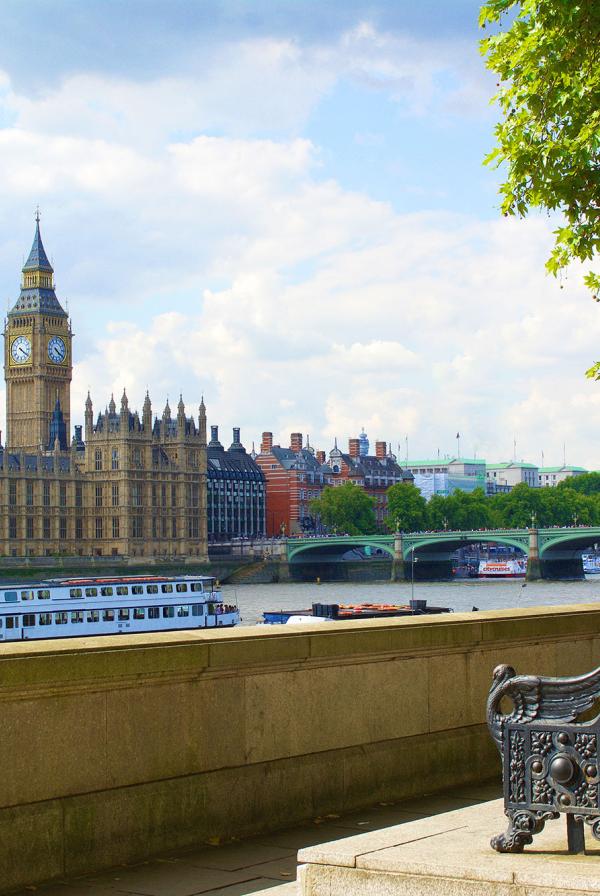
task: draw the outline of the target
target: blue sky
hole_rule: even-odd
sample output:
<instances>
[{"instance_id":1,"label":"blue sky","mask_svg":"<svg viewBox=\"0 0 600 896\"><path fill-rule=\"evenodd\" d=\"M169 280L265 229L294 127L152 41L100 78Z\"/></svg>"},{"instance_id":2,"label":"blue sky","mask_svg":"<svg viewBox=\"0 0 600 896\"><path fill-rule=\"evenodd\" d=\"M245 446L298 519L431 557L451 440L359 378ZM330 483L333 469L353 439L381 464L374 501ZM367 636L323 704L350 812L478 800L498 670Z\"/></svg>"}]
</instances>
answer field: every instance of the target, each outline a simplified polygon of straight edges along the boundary
<instances>
[{"instance_id":1,"label":"blue sky","mask_svg":"<svg viewBox=\"0 0 600 896\"><path fill-rule=\"evenodd\" d=\"M498 174L483 167L482 158L492 145L496 111L489 103L495 84L478 54L477 2L299 2L184 2L177 0L51 2L4 0L0 35L0 281L8 305L17 298L21 263L31 244L35 205L42 207L42 239L54 260L59 298L68 303L76 334L73 391L74 423L80 419L88 386L98 411L126 385L131 403L140 407L148 386L157 412L181 391L191 413L204 393L210 422L220 424L224 442L237 424L248 446L266 428L285 445L292 430L310 434L312 444L327 449L360 431L404 446L407 434L413 455L452 452L457 429L464 449L495 461L517 456L559 464L566 443L567 460L595 467L595 423L600 407L597 387L583 378L583 369L596 359L598 325L576 270L561 284L545 276L542 265L551 245L552 222L542 217L509 221L498 216Z\"/></svg>"}]
</instances>

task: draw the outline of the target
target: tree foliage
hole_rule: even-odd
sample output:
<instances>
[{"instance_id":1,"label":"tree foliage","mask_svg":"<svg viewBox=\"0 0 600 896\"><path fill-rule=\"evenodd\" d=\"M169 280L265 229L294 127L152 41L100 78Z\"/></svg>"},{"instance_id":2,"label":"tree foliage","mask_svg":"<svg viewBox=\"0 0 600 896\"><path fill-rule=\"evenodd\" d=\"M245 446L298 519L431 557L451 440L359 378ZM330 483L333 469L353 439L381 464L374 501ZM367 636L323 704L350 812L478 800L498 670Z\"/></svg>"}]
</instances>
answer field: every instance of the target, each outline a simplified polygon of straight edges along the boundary
<instances>
[{"instance_id":1,"label":"tree foliage","mask_svg":"<svg viewBox=\"0 0 600 896\"><path fill-rule=\"evenodd\" d=\"M558 489L568 488L573 489L585 495L590 495L600 493L600 473L596 472L591 472L568 478L559 483L557 487Z\"/></svg>"},{"instance_id":2,"label":"tree foliage","mask_svg":"<svg viewBox=\"0 0 600 896\"><path fill-rule=\"evenodd\" d=\"M427 513L427 503L418 489L412 483L402 482L392 486L387 490L388 506L388 514L385 525L392 531L402 531L406 532L417 531L426 527Z\"/></svg>"},{"instance_id":3,"label":"tree foliage","mask_svg":"<svg viewBox=\"0 0 600 896\"><path fill-rule=\"evenodd\" d=\"M555 275L575 259L586 263L597 257L600 247L600 2L596 0L487 0L480 10L480 23L484 28L490 25L495 32L481 41L481 49L487 64L499 77L497 99L504 117L496 127L497 146L484 161L497 166L506 163L508 176L500 188L503 214L524 217L532 207L560 214L561 224L555 232L555 245L545 267ZM600 275L590 271L584 279L596 299L600 302ZM600 380L599 361L586 374Z\"/></svg>"},{"instance_id":4,"label":"tree foliage","mask_svg":"<svg viewBox=\"0 0 600 896\"><path fill-rule=\"evenodd\" d=\"M333 487L325 487L319 499L313 500L310 504L310 509L312 514L320 517L323 523L329 530L348 535L370 534L376 531L376 523L374 509L375 500L362 489L351 482L347 482L342 485Z\"/></svg>"},{"instance_id":5,"label":"tree foliage","mask_svg":"<svg viewBox=\"0 0 600 896\"><path fill-rule=\"evenodd\" d=\"M528 528L533 524L540 527L583 525L600 525L600 490L600 474L588 474L592 478L588 480L589 493L585 486L578 489L575 485L583 476L571 479L554 488L533 488L524 483L517 485L508 493L500 493L488 498L480 488L468 493L457 491L448 496L434 495L426 506L425 520L421 528L435 531L448 530L471 530L501 528Z\"/></svg>"}]
</instances>

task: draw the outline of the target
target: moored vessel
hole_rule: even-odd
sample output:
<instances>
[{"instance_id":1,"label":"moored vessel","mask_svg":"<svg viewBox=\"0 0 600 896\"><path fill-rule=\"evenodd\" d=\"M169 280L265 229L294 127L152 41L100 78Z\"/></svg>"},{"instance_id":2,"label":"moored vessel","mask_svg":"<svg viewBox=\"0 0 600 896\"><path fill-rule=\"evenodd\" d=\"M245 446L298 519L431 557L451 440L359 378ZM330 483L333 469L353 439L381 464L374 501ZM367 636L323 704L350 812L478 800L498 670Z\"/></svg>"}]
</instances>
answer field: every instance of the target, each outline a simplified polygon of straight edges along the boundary
<instances>
[{"instance_id":1,"label":"moored vessel","mask_svg":"<svg viewBox=\"0 0 600 896\"><path fill-rule=\"evenodd\" d=\"M479 562L478 578L524 578L527 571L527 563L525 559L519 558L505 560L483 560Z\"/></svg>"},{"instance_id":2,"label":"moored vessel","mask_svg":"<svg viewBox=\"0 0 600 896\"><path fill-rule=\"evenodd\" d=\"M74 637L211 628L237 625L241 619L236 605L224 604L214 577L182 575L178 576L132 576L47 579L36 583L0 586L0 641Z\"/></svg>"},{"instance_id":3,"label":"moored vessel","mask_svg":"<svg viewBox=\"0 0 600 896\"><path fill-rule=\"evenodd\" d=\"M313 603L311 609L267 611L263 612L263 624L283 624L310 621L341 621L435 614L453 612L452 608L432 606L428 604L426 600L411 600L407 605L394 604L376 604L372 603L354 604L331 604Z\"/></svg>"}]
</instances>

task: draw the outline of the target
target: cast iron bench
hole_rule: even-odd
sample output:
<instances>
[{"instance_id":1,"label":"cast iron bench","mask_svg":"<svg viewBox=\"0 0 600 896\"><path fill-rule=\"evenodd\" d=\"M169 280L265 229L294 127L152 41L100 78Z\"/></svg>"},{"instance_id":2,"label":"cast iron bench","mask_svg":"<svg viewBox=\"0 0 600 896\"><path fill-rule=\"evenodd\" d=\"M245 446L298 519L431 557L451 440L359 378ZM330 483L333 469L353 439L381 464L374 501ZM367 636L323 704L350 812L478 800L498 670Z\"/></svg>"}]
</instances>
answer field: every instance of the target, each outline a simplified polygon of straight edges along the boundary
<instances>
[{"instance_id":1,"label":"cast iron bench","mask_svg":"<svg viewBox=\"0 0 600 896\"><path fill-rule=\"evenodd\" d=\"M521 852L544 827L546 821L566 814L568 849L570 853L579 853L585 850L584 822L589 825L593 836L600 841L600 783L598 747L600 739L600 714L590 721L576 721L579 717L591 709L600 697L600 667L587 675L568 678L557 678L517 675L511 666L501 665L495 669L487 704L487 723L502 757L504 806L509 822L508 831L493 838L490 845L499 852ZM512 703L512 709L505 713L500 706L505 697Z\"/></svg>"}]
</instances>

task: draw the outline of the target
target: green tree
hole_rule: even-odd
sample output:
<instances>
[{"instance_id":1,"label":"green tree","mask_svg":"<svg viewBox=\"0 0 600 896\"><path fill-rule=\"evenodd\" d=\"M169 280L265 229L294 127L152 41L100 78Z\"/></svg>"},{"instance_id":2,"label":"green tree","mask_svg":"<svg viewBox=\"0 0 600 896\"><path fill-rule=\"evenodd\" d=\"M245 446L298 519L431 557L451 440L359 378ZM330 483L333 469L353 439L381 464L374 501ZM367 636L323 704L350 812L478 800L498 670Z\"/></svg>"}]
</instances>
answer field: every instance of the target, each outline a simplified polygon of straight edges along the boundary
<instances>
[{"instance_id":1,"label":"green tree","mask_svg":"<svg viewBox=\"0 0 600 896\"><path fill-rule=\"evenodd\" d=\"M523 217L534 207L560 215L560 225L555 232L555 244L545 267L555 276L573 260L588 262L596 257L600 248L600 3L596 0L487 0L480 10L480 24L484 27L491 25L495 32L481 41L481 47L487 66L499 76L497 99L504 117L496 127L497 146L486 159L486 164L506 165L506 179L500 189L503 214ZM600 275L591 271L584 277L596 300L600 302ZM589 377L600 379L600 361L587 371Z\"/></svg>"},{"instance_id":2,"label":"green tree","mask_svg":"<svg viewBox=\"0 0 600 896\"><path fill-rule=\"evenodd\" d=\"M311 513L320 516L323 523L328 529L351 535L370 534L376 531L376 523L374 509L375 499L366 494L364 490L351 482L347 482L340 486L332 487L326 487L323 491L320 498L313 500L310 504Z\"/></svg>"},{"instance_id":3,"label":"green tree","mask_svg":"<svg viewBox=\"0 0 600 896\"><path fill-rule=\"evenodd\" d=\"M402 482L392 486L387 490L388 506L388 515L386 519L386 525L392 531L398 530L403 532L420 531L425 528L427 513L427 503L419 490L412 483Z\"/></svg>"},{"instance_id":4,"label":"green tree","mask_svg":"<svg viewBox=\"0 0 600 896\"><path fill-rule=\"evenodd\" d=\"M572 476L564 480L558 484L557 489L570 488L583 494L588 495L600 493L600 473L596 472L589 472L591 473L582 474L578 476Z\"/></svg>"},{"instance_id":5,"label":"green tree","mask_svg":"<svg viewBox=\"0 0 600 896\"><path fill-rule=\"evenodd\" d=\"M453 530L462 530L488 528L493 524L492 509L490 502L480 487L471 492L456 490L451 494L445 497L435 495L430 499L427 509L428 528L435 530L446 528Z\"/></svg>"}]
</instances>

